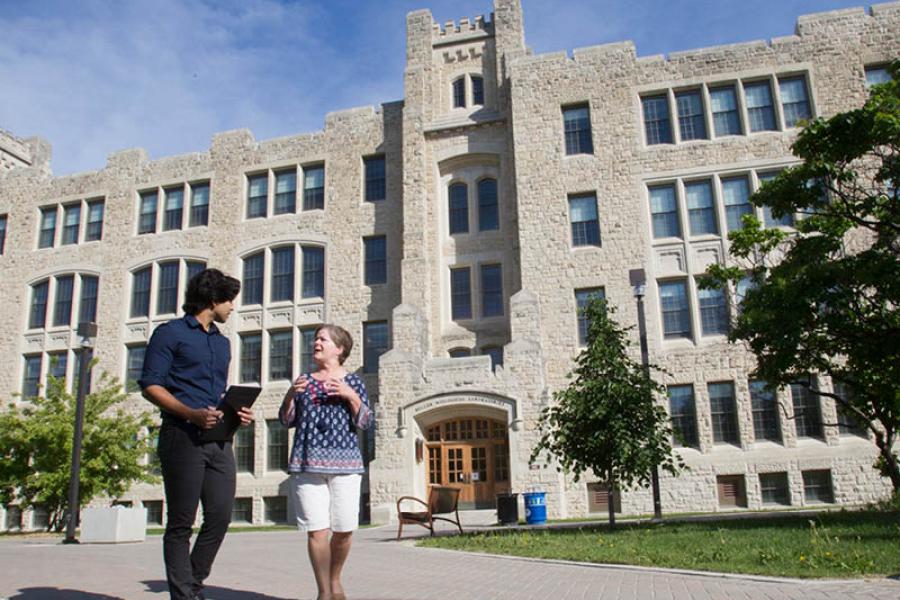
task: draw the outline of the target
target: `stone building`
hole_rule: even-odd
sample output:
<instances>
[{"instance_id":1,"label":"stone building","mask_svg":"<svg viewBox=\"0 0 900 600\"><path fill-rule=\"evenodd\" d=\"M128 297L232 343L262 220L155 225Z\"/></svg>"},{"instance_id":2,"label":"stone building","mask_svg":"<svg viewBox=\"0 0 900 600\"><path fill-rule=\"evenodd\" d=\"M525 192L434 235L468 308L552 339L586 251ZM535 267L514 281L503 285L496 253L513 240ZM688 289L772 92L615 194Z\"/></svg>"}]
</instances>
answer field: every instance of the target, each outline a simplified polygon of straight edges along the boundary
<instances>
[{"instance_id":1,"label":"stone building","mask_svg":"<svg viewBox=\"0 0 900 600\"><path fill-rule=\"evenodd\" d=\"M586 333L576 308L597 293L605 296L624 323L636 323L637 305L629 271L644 269L650 359L671 371L667 407L686 444L678 449L691 470L661 482L664 511L708 511L865 502L882 498L891 487L871 469L876 453L870 439L839 419L833 402L808 396L799 385L769 395L751 377L753 357L725 340L731 306L725 296L696 288L708 264L728 259L728 233L751 208L746 199L761 181L794 162L789 150L799 120L858 107L900 49L900 3L802 16L793 36L641 58L631 42L535 56L527 49L520 1L495 0L493 16L437 25L427 9L408 14L404 100L328 114L322 131L257 142L247 129L218 133L207 151L150 161L141 148L117 152L97 171L55 178L46 167L49 145L0 134L0 221L3 225L0 302L13 310L0 324L0 348L10 363L0 374L0 397L36 394L49 373L74 379L77 322L97 320L96 367L127 381L136 378L152 328L177 314L186 280L205 264L233 273L244 281L236 312L225 328L235 351L230 381L262 385L256 424L235 439L239 470L235 521L262 523L289 520L285 471L290 435L276 423L277 407L291 377L307 369L315 324L332 321L346 327L358 342L347 366L363 374L377 411L377 430L365 443L370 457L367 500L373 522L389 521L398 495L424 495L430 482L458 485L466 508L493 507L496 494L539 486L548 492L549 515L563 517L606 511L603 486L590 479L576 483L551 467L529 464L539 411L564 384ZM162 487L139 485L119 501L145 503L154 522L164 520ZM627 515L652 511L649 490L618 493L617 508ZM790 227L794 221L757 211L770 227ZM19 512L7 510L5 527L16 527ZM39 524L38 514L25 516L24 526ZM150 408L135 393L134 410Z\"/></svg>"}]
</instances>

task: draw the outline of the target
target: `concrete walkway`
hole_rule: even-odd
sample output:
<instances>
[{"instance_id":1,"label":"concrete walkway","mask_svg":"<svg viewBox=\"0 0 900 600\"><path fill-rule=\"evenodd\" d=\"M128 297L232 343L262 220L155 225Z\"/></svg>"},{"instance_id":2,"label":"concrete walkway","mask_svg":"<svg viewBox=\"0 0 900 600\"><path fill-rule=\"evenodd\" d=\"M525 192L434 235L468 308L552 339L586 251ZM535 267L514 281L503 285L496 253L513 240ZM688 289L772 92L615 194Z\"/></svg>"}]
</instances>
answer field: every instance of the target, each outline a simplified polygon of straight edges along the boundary
<instances>
[{"instance_id":1,"label":"concrete walkway","mask_svg":"<svg viewBox=\"0 0 900 600\"><path fill-rule=\"evenodd\" d=\"M395 542L396 526L364 529L357 533L345 574L345 586L351 600L568 600L572 599L735 600L829 599L838 600L897 600L900 596L900 580L814 582L747 576L726 576L655 569L604 566L481 555L414 547L412 539L427 534L422 528L409 526L402 542ZM162 565L162 536L150 536L144 543L109 545L62 545L58 538L0 537L0 600L168 600ZM232 533L226 539L208 583L207 595L210 600L283 600L315 598L315 587L306 557L305 537L293 531ZM466 517L467 527L486 520L487 514L473 514Z\"/></svg>"}]
</instances>

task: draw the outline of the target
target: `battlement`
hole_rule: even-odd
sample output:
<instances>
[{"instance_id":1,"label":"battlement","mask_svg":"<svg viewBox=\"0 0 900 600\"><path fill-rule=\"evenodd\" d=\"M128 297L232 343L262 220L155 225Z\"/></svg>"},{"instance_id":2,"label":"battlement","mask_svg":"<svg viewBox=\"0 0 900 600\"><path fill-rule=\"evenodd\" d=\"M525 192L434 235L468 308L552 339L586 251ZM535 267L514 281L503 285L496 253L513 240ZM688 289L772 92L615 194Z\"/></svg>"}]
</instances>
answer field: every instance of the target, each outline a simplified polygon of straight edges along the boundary
<instances>
[{"instance_id":1,"label":"battlement","mask_svg":"<svg viewBox=\"0 0 900 600\"><path fill-rule=\"evenodd\" d=\"M630 53L638 63L679 63L710 60L736 54L758 51L767 48L779 48L800 42L804 37L849 35L862 29L881 26L890 31L900 16L900 1L873 5L867 10L861 7L801 15L797 20L794 35L776 37L765 40L754 40L674 52L664 55L637 56L632 40L577 49L569 59L564 51L528 56L518 59L516 63L532 65L550 61L556 63L563 59L575 63L594 60L598 57L608 57L614 54L627 57Z\"/></svg>"},{"instance_id":2,"label":"battlement","mask_svg":"<svg viewBox=\"0 0 900 600\"><path fill-rule=\"evenodd\" d=\"M494 16L491 12L489 21L482 15L478 15L472 21L467 17L462 17L458 23L452 21L448 21L442 26L435 22L432 27L432 38L434 43L443 43L456 41L457 39L470 37L473 33L493 35L494 31Z\"/></svg>"}]
</instances>

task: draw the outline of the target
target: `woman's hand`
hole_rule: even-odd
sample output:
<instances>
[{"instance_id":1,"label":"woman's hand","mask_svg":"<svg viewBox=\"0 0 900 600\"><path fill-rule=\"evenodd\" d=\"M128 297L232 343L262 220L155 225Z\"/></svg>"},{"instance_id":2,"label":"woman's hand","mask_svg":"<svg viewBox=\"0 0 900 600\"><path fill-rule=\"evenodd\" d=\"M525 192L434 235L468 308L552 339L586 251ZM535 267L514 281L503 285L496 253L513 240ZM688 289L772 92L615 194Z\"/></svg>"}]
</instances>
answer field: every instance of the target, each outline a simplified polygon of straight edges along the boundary
<instances>
[{"instance_id":1,"label":"woman's hand","mask_svg":"<svg viewBox=\"0 0 900 600\"><path fill-rule=\"evenodd\" d=\"M292 384L291 389L294 393L303 393L309 385L309 382L306 375L300 375L294 380Z\"/></svg>"},{"instance_id":2,"label":"woman's hand","mask_svg":"<svg viewBox=\"0 0 900 600\"><path fill-rule=\"evenodd\" d=\"M330 396L338 396L351 401L355 399L358 401L358 397L355 391L343 378L331 377L324 382L324 386L326 393Z\"/></svg>"}]
</instances>

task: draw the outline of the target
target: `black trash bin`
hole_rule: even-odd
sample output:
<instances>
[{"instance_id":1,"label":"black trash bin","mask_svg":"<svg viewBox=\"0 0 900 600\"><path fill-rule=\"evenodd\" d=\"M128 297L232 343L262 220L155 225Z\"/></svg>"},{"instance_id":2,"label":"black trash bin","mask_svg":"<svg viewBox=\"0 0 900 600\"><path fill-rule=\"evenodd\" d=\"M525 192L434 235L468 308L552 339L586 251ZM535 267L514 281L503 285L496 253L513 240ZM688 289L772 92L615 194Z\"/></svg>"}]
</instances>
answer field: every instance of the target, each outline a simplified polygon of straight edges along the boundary
<instances>
[{"instance_id":1,"label":"black trash bin","mask_svg":"<svg viewBox=\"0 0 900 600\"><path fill-rule=\"evenodd\" d=\"M502 493L497 495L497 515L499 524L503 525L514 524L518 523L518 493Z\"/></svg>"}]
</instances>

